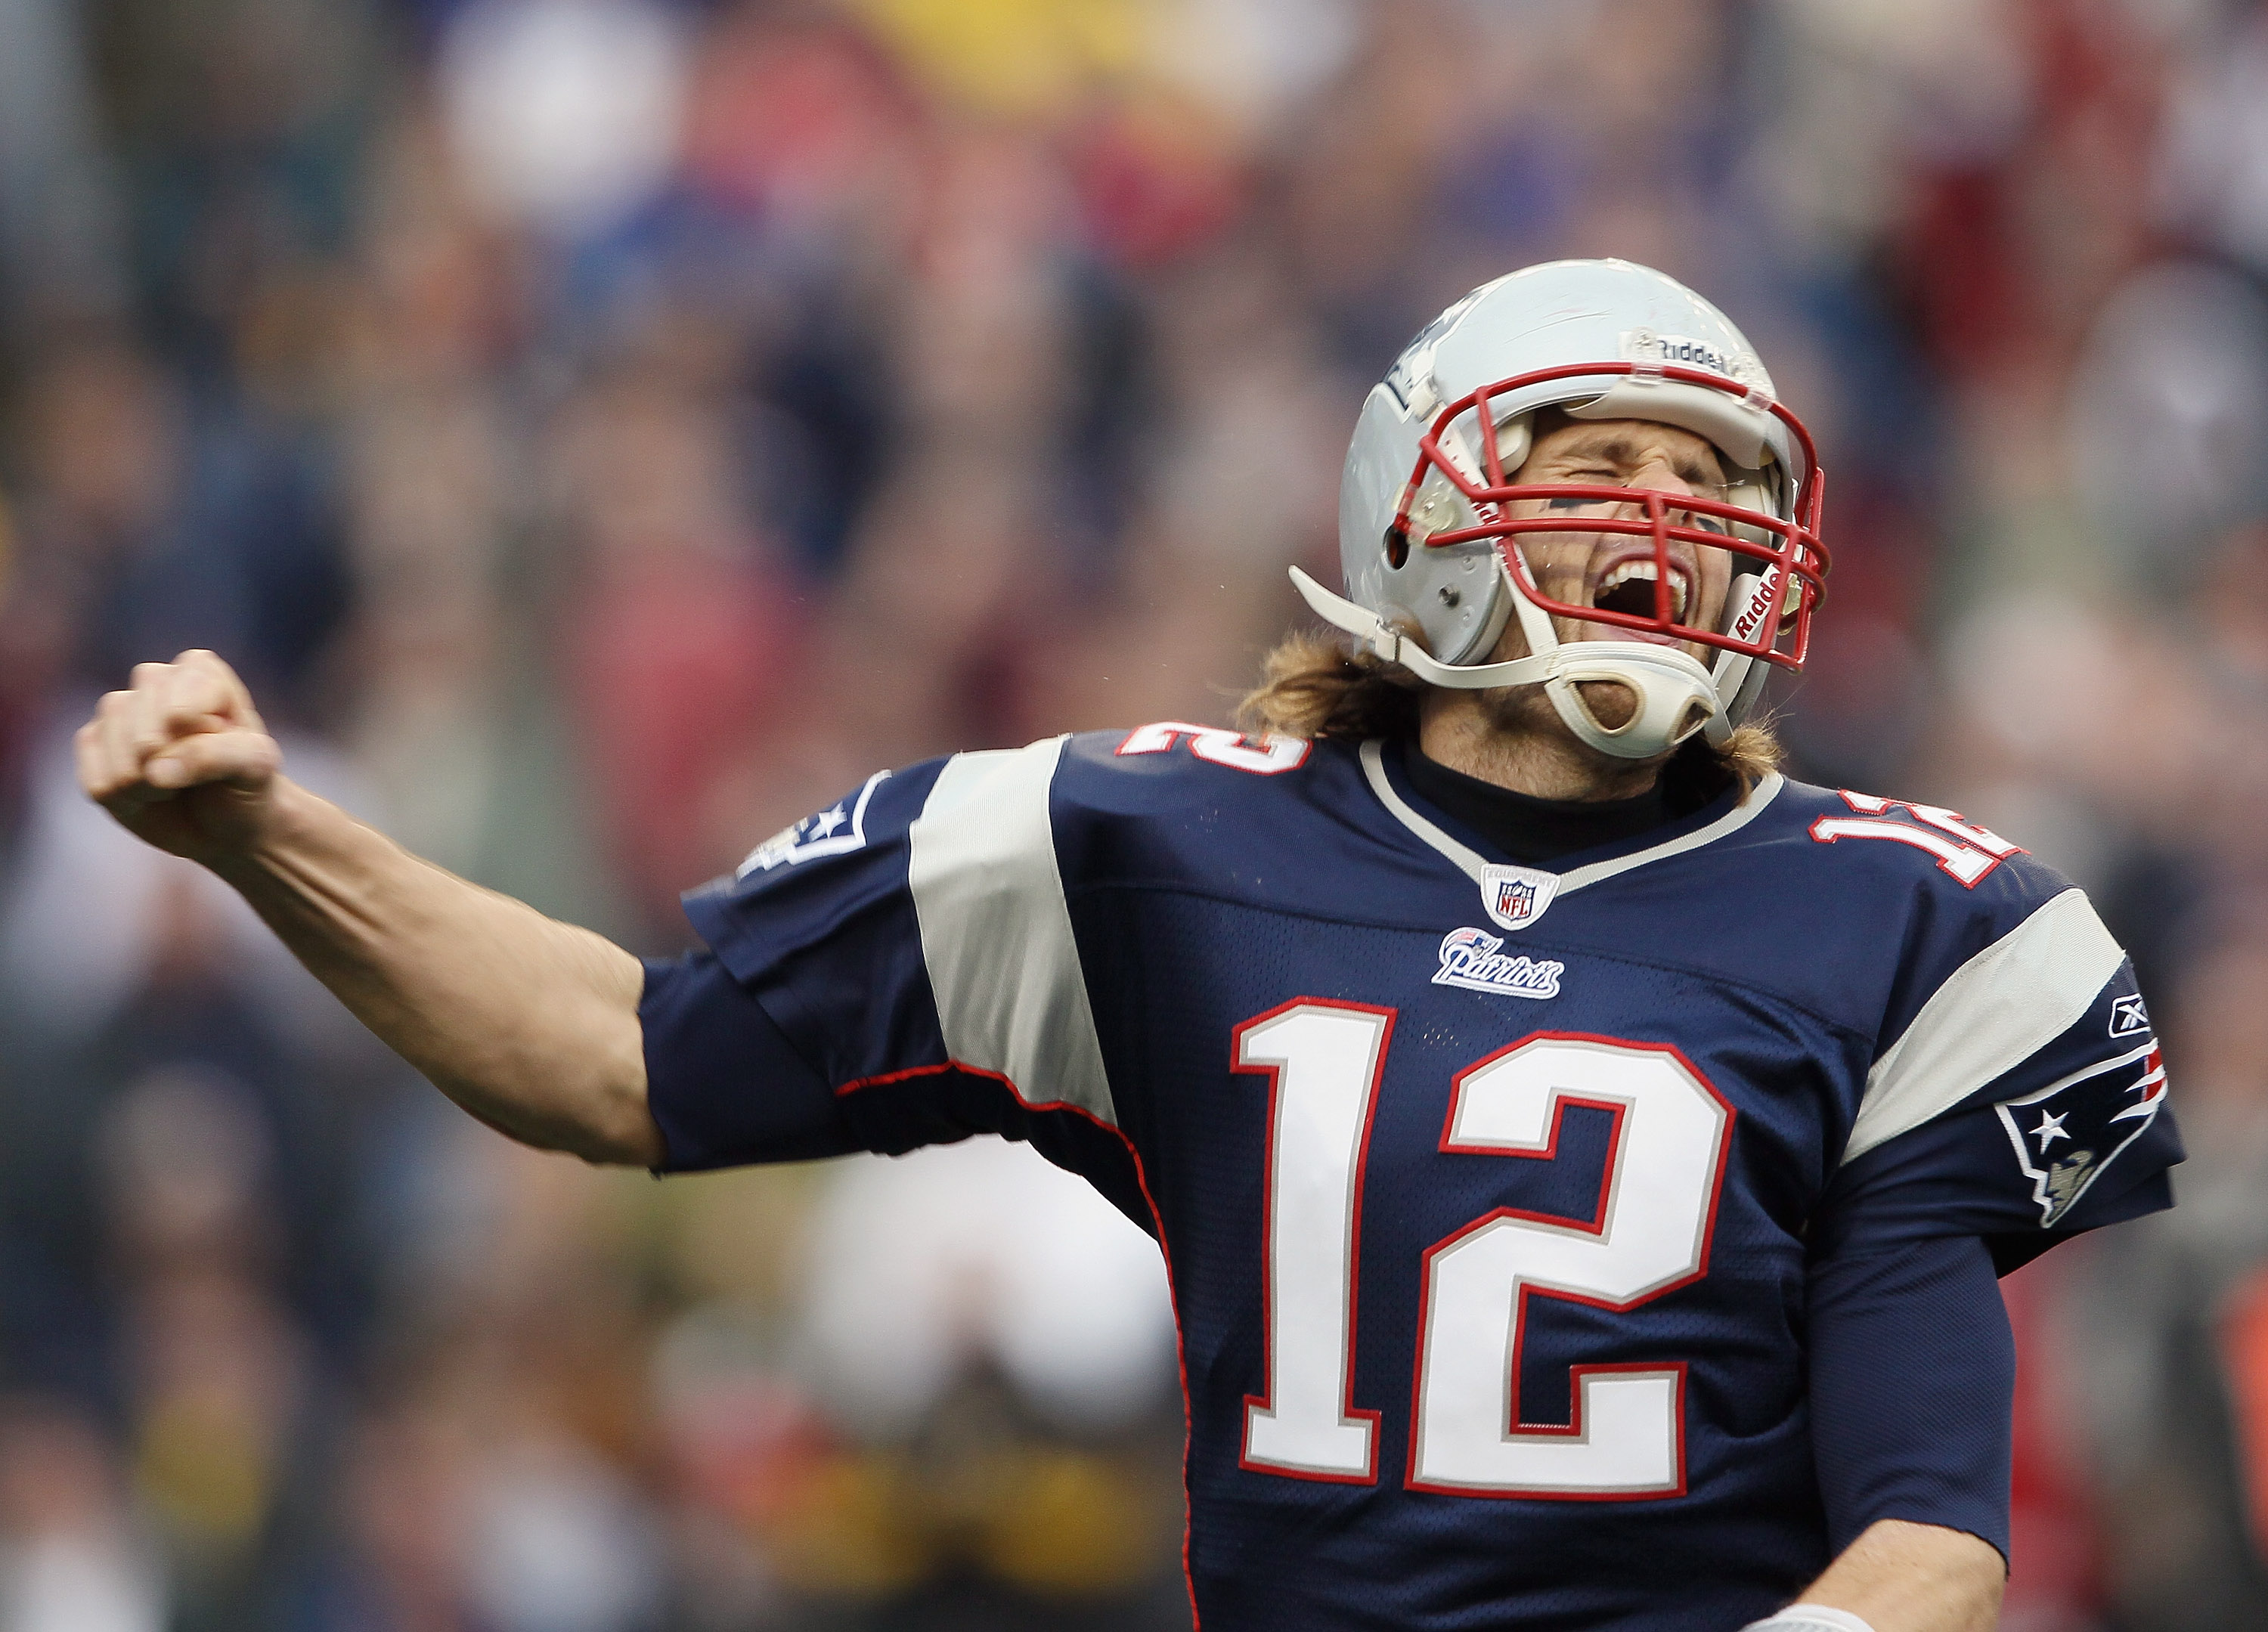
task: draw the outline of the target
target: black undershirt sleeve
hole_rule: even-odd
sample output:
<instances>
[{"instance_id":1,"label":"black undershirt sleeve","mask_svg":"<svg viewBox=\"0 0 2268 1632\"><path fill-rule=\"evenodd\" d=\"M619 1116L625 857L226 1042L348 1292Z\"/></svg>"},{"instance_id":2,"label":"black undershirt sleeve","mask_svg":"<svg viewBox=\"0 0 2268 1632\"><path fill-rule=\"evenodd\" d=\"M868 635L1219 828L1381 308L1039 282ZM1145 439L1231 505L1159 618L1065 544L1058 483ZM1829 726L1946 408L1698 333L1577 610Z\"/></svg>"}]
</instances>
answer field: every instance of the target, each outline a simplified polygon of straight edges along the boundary
<instances>
[{"instance_id":1,"label":"black undershirt sleeve","mask_svg":"<svg viewBox=\"0 0 2268 1632\"><path fill-rule=\"evenodd\" d=\"M2008 1555L2015 1349L1991 1252L1977 1236L1954 1236L1906 1243L1860 1256L1823 1260L1809 1270L1809 1397L1815 1465L1834 1551L1839 1553L1876 1520L1895 1518L1972 1533Z\"/></svg>"}]
</instances>

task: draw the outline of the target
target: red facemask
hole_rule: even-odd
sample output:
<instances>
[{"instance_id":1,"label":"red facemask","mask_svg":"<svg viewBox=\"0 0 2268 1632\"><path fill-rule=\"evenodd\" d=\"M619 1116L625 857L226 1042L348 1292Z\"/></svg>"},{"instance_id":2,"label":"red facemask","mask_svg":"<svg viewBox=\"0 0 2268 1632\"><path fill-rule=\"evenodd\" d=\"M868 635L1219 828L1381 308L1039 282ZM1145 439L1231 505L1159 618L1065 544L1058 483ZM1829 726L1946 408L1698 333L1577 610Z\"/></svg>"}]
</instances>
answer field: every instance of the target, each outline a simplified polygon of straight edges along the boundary
<instances>
[{"instance_id":1,"label":"red facemask","mask_svg":"<svg viewBox=\"0 0 2268 1632\"><path fill-rule=\"evenodd\" d=\"M1712 373L1686 367L1624 362L1574 364L1526 373L1481 388L1442 408L1420 439L1420 455L1386 537L1388 559L1398 564L1411 546L1409 513L1430 470L1437 470L1474 509L1482 525L1436 532L1421 541L1429 549L1488 540L1495 544L1521 592L1537 607L1556 616L1662 635L1795 669L1805 660L1812 615L1823 599L1830 555L1817 534L1824 484L1812 438L1800 421L1777 401ZM1497 446L1491 400L1559 379L1629 374L1716 390L1780 420L1802 453L1803 472L1788 520L1756 509L1707 499L1602 483L1516 483L1506 481ZM1524 534L1550 533L1617 533L1648 541L1655 569L1651 614L1570 604L1543 595L1517 542ZM1745 586L1735 579L1726 629L1711 629L1679 621L1675 613L1673 545L1722 549L1762 563ZM1476 483L1442 449L1440 438L1468 412L1491 430L1481 437L1485 482ZM1612 508L1609 514L1513 517L1506 508L1515 501L1556 499ZM1787 651L1778 650L1782 636L1791 636Z\"/></svg>"}]
</instances>

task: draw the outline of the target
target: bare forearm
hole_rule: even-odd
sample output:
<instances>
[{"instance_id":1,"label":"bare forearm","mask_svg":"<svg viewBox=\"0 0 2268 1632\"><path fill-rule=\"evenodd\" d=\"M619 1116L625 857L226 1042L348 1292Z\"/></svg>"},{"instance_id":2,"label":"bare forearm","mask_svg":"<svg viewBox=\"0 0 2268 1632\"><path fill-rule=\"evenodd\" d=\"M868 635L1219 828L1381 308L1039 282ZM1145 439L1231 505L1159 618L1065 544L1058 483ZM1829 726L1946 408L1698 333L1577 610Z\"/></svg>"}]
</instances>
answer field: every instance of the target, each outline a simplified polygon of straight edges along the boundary
<instances>
[{"instance_id":1,"label":"bare forearm","mask_svg":"<svg viewBox=\"0 0 2268 1632\"><path fill-rule=\"evenodd\" d=\"M2005 1581L2005 1565L1997 1549L1977 1537L1943 1526L1885 1519L1870 1525L1802 1595L1805 1602L1842 1609L1862 1617L1876 1632L1990 1632L1997 1624Z\"/></svg>"},{"instance_id":2,"label":"bare forearm","mask_svg":"<svg viewBox=\"0 0 2268 1632\"><path fill-rule=\"evenodd\" d=\"M272 818L258 845L210 864L241 893L294 954L379 1037L474 1115L526 1143L571 1151L593 1161L656 1165L663 1158L659 1134L646 1109L642 1042L637 1011L643 976L637 959L593 932L561 923L427 863L317 797L278 777Z\"/></svg>"},{"instance_id":3,"label":"bare forearm","mask_svg":"<svg viewBox=\"0 0 2268 1632\"><path fill-rule=\"evenodd\" d=\"M107 694L72 741L81 788L134 834L161 849L202 863L237 887L287 945L372 1031L475 1115L520 1140L603 1161L659 1165L663 1142L647 1108L638 1004L644 981L637 960L606 941L431 866L279 775L282 754L239 677L214 652L199 649L134 668L129 687Z\"/></svg>"}]
</instances>

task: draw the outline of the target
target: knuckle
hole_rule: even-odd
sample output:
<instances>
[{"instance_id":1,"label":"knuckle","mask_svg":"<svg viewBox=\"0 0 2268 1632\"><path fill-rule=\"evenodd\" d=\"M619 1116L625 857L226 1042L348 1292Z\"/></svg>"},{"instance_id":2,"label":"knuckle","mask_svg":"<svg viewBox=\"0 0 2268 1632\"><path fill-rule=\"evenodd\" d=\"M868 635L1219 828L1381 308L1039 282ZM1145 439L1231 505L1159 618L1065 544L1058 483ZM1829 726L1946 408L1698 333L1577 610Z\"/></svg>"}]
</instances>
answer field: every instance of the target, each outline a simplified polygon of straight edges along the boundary
<instances>
[{"instance_id":1,"label":"knuckle","mask_svg":"<svg viewBox=\"0 0 2268 1632\"><path fill-rule=\"evenodd\" d=\"M131 702L133 693L114 689L103 695L98 704L98 716L103 718L113 718L123 711Z\"/></svg>"},{"instance_id":2,"label":"knuckle","mask_svg":"<svg viewBox=\"0 0 2268 1632\"><path fill-rule=\"evenodd\" d=\"M213 709L213 701L210 687L195 684L176 683L166 691L163 699L162 717L168 724L190 719Z\"/></svg>"}]
</instances>

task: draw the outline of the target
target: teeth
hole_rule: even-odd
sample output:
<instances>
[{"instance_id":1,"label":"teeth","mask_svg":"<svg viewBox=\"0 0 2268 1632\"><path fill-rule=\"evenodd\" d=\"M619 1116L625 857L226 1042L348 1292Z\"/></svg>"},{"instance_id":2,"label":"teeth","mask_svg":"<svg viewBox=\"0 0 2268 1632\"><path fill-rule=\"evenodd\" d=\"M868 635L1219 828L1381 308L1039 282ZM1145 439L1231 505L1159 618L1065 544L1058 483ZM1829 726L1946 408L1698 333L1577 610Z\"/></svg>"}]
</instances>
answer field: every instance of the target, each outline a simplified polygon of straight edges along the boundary
<instances>
[{"instance_id":1,"label":"teeth","mask_svg":"<svg viewBox=\"0 0 2268 1632\"><path fill-rule=\"evenodd\" d=\"M1594 601L1624 583L1635 579L1653 583L1659 577L1656 562L1652 560L1640 558L1623 562L1609 570L1600 581L1594 592ZM1689 591L1683 572L1673 570L1671 583L1673 617L1683 622Z\"/></svg>"}]
</instances>

